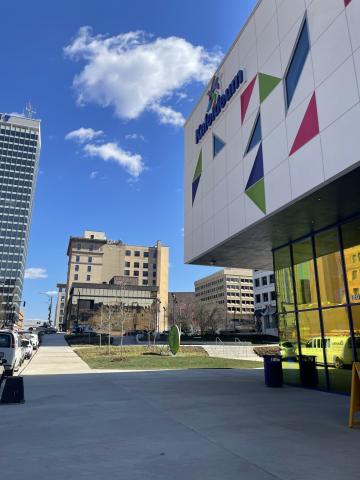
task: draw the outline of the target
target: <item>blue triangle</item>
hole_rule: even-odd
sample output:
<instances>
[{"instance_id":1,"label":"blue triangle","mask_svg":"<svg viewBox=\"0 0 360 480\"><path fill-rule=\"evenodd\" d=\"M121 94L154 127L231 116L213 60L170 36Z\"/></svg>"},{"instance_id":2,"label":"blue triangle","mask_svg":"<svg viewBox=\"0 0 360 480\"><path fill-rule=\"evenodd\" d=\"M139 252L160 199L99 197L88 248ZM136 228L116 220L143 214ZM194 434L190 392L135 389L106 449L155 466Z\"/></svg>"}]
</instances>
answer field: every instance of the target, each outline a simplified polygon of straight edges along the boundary
<instances>
[{"instance_id":1,"label":"blue triangle","mask_svg":"<svg viewBox=\"0 0 360 480\"><path fill-rule=\"evenodd\" d=\"M255 125L253 130L247 147L245 153L246 154L256 146L262 139L261 122L260 113L259 113L256 120Z\"/></svg>"},{"instance_id":2,"label":"blue triangle","mask_svg":"<svg viewBox=\"0 0 360 480\"><path fill-rule=\"evenodd\" d=\"M257 182L264 177L263 156L262 144L260 144L254 163L251 172L246 186L245 191L247 190L253 185Z\"/></svg>"},{"instance_id":3,"label":"blue triangle","mask_svg":"<svg viewBox=\"0 0 360 480\"><path fill-rule=\"evenodd\" d=\"M225 142L217 136L214 133L213 135L213 155L214 157L224 148L225 144Z\"/></svg>"},{"instance_id":4,"label":"blue triangle","mask_svg":"<svg viewBox=\"0 0 360 480\"><path fill-rule=\"evenodd\" d=\"M199 183L201 176L201 174L199 177L192 182L192 204L193 206L196 195L199 184Z\"/></svg>"}]
</instances>

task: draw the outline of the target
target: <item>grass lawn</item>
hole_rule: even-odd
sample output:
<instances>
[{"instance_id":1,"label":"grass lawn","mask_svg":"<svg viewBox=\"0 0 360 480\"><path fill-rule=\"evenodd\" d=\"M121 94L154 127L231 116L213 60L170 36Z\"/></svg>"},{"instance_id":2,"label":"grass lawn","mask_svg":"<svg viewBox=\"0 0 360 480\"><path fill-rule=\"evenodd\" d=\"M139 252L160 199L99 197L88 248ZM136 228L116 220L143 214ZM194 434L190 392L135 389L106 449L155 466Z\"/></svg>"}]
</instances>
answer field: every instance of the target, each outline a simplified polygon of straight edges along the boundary
<instances>
[{"instance_id":1,"label":"grass lawn","mask_svg":"<svg viewBox=\"0 0 360 480\"><path fill-rule=\"evenodd\" d=\"M200 368L238 368L238 369L262 367L262 363L254 361L225 359L219 358L209 357L206 351L201 347L190 347L182 346L176 356L172 356L167 346L146 347L144 346L129 346L123 347L123 355L121 355L120 347L111 347L109 356L107 347L77 346L73 346L75 351L91 368L104 369L144 370Z\"/></svg>"}]
</instances>

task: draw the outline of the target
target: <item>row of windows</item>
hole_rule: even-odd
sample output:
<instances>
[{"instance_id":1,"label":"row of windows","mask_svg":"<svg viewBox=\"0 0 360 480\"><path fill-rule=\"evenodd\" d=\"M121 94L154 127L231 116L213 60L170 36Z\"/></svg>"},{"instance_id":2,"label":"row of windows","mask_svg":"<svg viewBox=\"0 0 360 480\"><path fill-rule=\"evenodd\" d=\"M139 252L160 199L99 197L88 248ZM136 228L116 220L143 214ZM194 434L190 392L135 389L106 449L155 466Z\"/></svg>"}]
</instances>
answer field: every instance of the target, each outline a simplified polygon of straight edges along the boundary
<instances>
[{"instance_id":1,"label":"row of windows","mask_svg":"<svg viewBox=\"0 0 360 480\"><path fill-rule=\"evenodd\" d=\"M138 262L134 262L133 268L140 268L140 263ZM149 264L147 263L143 263L142 266L142 268L147 269L149 268ZM127 268L131 268L131 263L129 262L125 262L125 267ZM152 263L152 268L155 269L156 269L157 266L155 262L153 265Z\"/></svg>"},{"instance_id":2,"label":"row of windows","mask_svg":"<svg viewBox=\"0 0 360 480\"><path fill-rule=\"evenodd\" d=\"M227 282L234 282L251 283L251 284L253 283L253 279L248 278L234 277L228 277L226 278Z\"/></svg>"},{"instance_id":3,"label":"row of windows","mask_svg":"<svg viewBox=\"0 0 360 480\"><path fill-rule=\"evenodd\" d=\"M275 280L274 274L270 274L269 276L262 276L260 280L260 278L256 278L255 281L255 287L260 287L260 285L265 286L269 284L274 284Z\"/></svg>"},{"instance_id":4,"label":"row of windows","mask_svg":"<svg viewBox=\"0 0 360 480\"><path fill-rule=\"evenodd\" d=\"M24 138L33 140L37 140L38 138L38 134L32 133L27 132L22 130L19 131L15 130L10 130L5 128L1 128L0 131L0 139L15 137L20 138Z\"/></svg>"},{"instance_id":5,"label":"row of windows","mask_svg":"<svg viewBox=\"0 0 360 480\"><path fill-rule=\"evenodd\" d=\"M138 270L134 270L133 272L133 276L137 277L139 276L139 272ZM124 275L126 276L130 276L130 270L124 270ZM143 271L142 274L144 277L148 277L148 271ZM154 279L155 277L156 279L156 275L157 275L156 271L153 271L152 275Z\"/></svg>"},{"instance_id":6,"label":"row of windows","mask_svg":"<svg viewBox=\"0 0 360 480\"><path fill-rule=\"evenodd\" d=\"M18 154L14 152L6 152L6 154L2 154L1 150L0 153L0 161L2 164L9 165L20 165L25 167L34 165L36 160L36 155L23 152L21 152Z\"/></svg>"},{"instance_id":7,"label":"row of windows","mask_svg":"<svg viewBox=\"0 0 360 480\"><path fill-rule=\"evenodd\" d=\"M268 293L269 292L265 292L262 294L258 294L255 296L256 302L256 303L267 302L269 301L269 297L271 300L271 301L275 301L276 299L276 295L275 291L271 291L270 293L270 298Z\"/></svg>"},{"instance_id":8,"label":"row of windows","mask_svg":"<svg viewBox=\"0 0 360 480\"><path fill-rule=\"evenodd\" d=\"M148 251L143 251L143 257L145 258L149 258L149 256L150 256ZM139 251L134 251L134 255L135 257L139 257L141 256L141 252ZM125 252L125 256L131 256L132 253L131 250L126 250ZM157 257L157 253L158 252L154 251L152 256L155 258Z\"/></svg>"}]
</instances>

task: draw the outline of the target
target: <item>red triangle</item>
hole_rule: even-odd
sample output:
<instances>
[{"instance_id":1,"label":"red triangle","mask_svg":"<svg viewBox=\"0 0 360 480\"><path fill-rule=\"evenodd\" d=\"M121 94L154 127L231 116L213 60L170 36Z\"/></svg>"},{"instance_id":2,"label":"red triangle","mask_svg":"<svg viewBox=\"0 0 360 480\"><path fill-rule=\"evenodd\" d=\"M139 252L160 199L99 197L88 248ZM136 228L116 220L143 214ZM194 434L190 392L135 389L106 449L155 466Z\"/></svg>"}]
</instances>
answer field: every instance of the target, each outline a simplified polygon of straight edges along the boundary
<instances>
[{"instance_id":1,"label":"red triangle","mask_svg":"<svg viewBox=\"0 0 360 480\"><path fill-rule=\"evenodd\" d=\"M319 126L317 108L316 97L315 92L312 96L306 111L292 147L289 155L291 156L293 154L307 143L317 135L319 134Z\"/></svg>"},{"instance_id":2,"label":"red triangle","mask_svg":"<svg viewBox=\"0 0 360 480\"><path fill-rule=\"evenodd\" d=\"M241 100L240 98L241 104L241 123L243 124L249 104L255 84L256 80L256 75L254 78L243 92L241 95Z\"/></svg>"},{"instance_id":3,"label":"red triangle","mask_svg":"<svg viewBox=\"0 0 360 480\"><path fill-rule=\"evenodd\" d=\"M352 0L345 0L344 3L345 3L345 7L347 7L351 1Z\"/></svg>"}]
</instances>

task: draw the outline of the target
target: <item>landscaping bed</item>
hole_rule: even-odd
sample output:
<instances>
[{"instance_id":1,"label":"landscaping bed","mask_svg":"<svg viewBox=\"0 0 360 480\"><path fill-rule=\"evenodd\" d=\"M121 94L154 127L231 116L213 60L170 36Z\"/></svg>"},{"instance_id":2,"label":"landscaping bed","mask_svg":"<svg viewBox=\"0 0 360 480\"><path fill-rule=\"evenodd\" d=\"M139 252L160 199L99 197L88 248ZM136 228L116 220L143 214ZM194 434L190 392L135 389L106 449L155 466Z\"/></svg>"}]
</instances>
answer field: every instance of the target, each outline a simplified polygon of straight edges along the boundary
<instances>
[{"instance_id":1,"label":"landscaping bed","mask_svg":"<svg viewBox=\"0 0 360 480\"><path fill-rule=\"evenodd\" d=\"M181 346L177 355L173 356L170 352L168 346L123 346L125 347L116 346L110 347L110 352L107 346L100 347L96 347L81 345L73 345L74 350L91 368L102 369L147 370L170 369L205 368L259 368L259 362L253 361L217 358L209 357L206 351L201 347L191 347Z\"/></svg>"}]
</instances>

